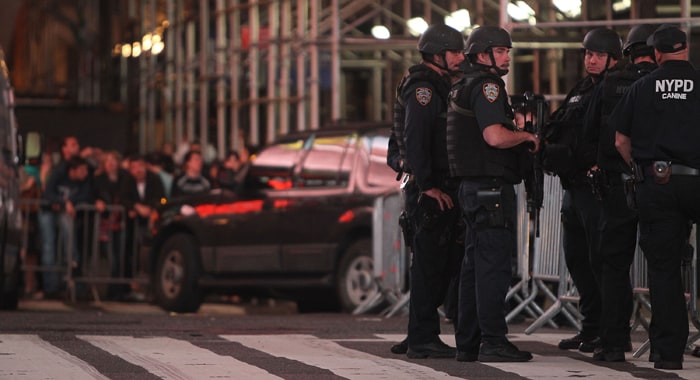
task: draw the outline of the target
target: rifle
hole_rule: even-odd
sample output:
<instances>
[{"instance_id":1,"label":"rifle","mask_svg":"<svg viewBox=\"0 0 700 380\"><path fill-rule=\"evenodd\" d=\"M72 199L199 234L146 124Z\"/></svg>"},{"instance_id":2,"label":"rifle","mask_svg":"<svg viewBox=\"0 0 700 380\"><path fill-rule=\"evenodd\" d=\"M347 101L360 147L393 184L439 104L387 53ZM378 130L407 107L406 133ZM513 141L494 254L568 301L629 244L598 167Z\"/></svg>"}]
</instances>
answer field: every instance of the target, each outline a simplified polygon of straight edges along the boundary
<instances>
[{"instance_id":1,"label":"rifle","mask_svg":"<svg viewBox=\"0 0 700 380\"><path fill-rule=\"evenodd\" d=\"M512 101L514 112L523 114L525 118L524 130L534 134L538 137L540 143L538 152L533 153L532 162L532 169L525 180L525 186L527 194L527 210L535 227L535 236L539 237L540 233L539 216L543 204L544 180L544 171L542 163L543 158L542 153L544 146L543 138L544 126L546 121L548 104L542 95L526 92L521 96L513 96Z\"/></svg>"}]
</instances>

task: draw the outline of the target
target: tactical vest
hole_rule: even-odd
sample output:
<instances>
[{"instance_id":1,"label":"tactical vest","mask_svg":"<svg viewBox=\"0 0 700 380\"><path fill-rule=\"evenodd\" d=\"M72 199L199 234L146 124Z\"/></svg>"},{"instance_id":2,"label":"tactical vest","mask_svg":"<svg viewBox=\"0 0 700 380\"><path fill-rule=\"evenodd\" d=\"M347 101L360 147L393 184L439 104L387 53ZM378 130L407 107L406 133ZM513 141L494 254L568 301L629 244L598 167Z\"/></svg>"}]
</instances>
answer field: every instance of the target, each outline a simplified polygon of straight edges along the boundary
<instances>
[{"instance_id":1,"label":"tactical vest","mask_svg":"<svg viewBox=\"0 0 700 380\"><path fill-rule=\"evenodd\" d=\"M500 78L488 72L482 71L477 71L468 74L453 85L449 99L447 117L447 149L450 174L455 177L497 177L505 179L508 183L520 183L521 177L519 166L519 159L520 149L516 147L508 149L497 149L487 144L478 125L472 105L472 93L476 85L480 85L485 78L497 82L504 88L504 83ZM506 101L504 111L512 120L512 109Z\"/></svg>"},{"instance_id":2,"label":"tactical vest","mask_svg":"<svg viewBox=\"0 0 700 380\"><path fill-rule=\"evenodd\" d=\"M615 130L614 126L609 125L608 120L613 110L622 97L629 89L635 81L652 71L657 65L646 62L639 65L630 64L621 70L609 71L601 85L601 100L600 131L597 161L599 166L603 169L618 172L624 172L628 170L628 166L624 161L615 147Z\"/></svg>"},{"instance_id":3,"label":"tactical vest","mask_svg":"<svg viewBox=\"0 0 700 380\"><path fill-rule=\"evenodd\" d=\"M435 88L441 101L446 100L449 92L449 87L447 81L437 72L423 64L418 64L409 68L409 74L402 79L397 88L394 105L392 133L398 148L400 156L406 166L406 150L404 138L406 113L404 99L406 95L404 92L414 84L423 81L427 81ZM410 168L404 167L404 172L411 173Z\"/></svg>"},{"instance_id":4,"label":"tactical vest","mask_svg":"<svg viewBox=\"0 0 700 380\"><path fill-rule=\"evenodd\" d=\"M543 164L545 171L551 172L557 175L564 181L578 175L595 164L596 155L595 151L597 147L584 143L584 129L583 122L595 85L589 77L578 82L576 86L571 90L562 104L552 115L545 127L544 136L546 144L543 154Z\"/></svg>"}]
</instances>

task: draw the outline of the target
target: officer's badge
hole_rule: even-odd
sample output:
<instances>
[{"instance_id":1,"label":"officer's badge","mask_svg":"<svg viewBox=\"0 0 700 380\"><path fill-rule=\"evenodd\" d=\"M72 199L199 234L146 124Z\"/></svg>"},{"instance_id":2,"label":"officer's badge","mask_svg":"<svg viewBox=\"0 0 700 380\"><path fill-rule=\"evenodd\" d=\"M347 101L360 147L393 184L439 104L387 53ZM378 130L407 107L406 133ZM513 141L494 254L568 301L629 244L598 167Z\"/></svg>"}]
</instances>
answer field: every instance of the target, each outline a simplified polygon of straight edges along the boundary
<instances>
[{"instance_id":1,"label":"officer's badge","mask_svg":"<svg viewBox=\"0 0 700 380\"><path fill-rule=\"evenodd\" d=\"M426 106L431 102L432 96L432 90L428 88L422 87L420 87L416 89L416 99L421 106Z\"/></svg>"},{"instance_id":2,"label":"officer's badge","mask_svg":"<svg viewBox=\"0 0 700 380\"><path fill-rule=\"evenodd\" d=\"M482 89L483 93L483 94L487 100L491 103L495 102L498 98L500 93L500 89L499 85L495 83L490 82L484 84Z\"/></svg>"}]
</instances>

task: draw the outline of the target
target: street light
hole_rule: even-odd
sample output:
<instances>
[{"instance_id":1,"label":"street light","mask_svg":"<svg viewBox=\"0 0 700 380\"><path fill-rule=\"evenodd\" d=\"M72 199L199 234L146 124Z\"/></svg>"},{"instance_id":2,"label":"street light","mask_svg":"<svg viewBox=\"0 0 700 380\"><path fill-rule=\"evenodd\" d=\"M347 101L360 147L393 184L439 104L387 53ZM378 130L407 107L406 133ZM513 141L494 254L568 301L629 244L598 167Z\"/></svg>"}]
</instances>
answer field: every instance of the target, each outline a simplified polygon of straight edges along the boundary
<instances>
[{"instance_id":1,"label":"street light","mask_svg":"<svg viewBox=\"0 0 700 380\"><path fill-rule=\"evenodd\" d=\"M461 32L467 30L471 25L470 15L468 9L459 9L445 16L444 20L445 24Z\"/></svg>"},{"instance_id":2,"label":"street light","mask_svg":"<svg viewBox=\"0 0 700 380\"><path fill-rule=\"evenodd\" d=\"M581 13L581 0L553 0L553 3L556 8L565 15L569 17L578 17Z\"/></svg>"},{"instance_id":3,"label":"street light","mask_svg":"<svg viewBox=\"0 0 700 380\"><path fill-rule=\"evenodd\" d=\"M409 32L412 36L417 37L421 35L428 27L428 23L421 17L415 17L407 20L407 25Z\"/></svg>"},{"instance_id":4,"label":"street light","mask_svg":"<svg viewBox=\"0 0 700 380\"><path fill-rule=\"evenodd\" d=\"M138 57L140 56L142 52L141 43L139 42L134 42L132 45L132 50L131 55L134 57Z\"/></svg>"},{"instance_id":5,"label":"street light","mask_svg":"<svg viewBox=\"0 0 700 380\"><path fill-rule=\"evenodd\" d=\"M388 39L392 36L389 30L386 26L382 25L376 25L372 27L371 32L372 36L377 39Z\"/></svg>"},{"instance_id":6,"label":"street light","mask_svg":"<svg viewBox=\"0 0 700 380\"><path fill-rule=\"evenodd\" d=\"M528 20L529 24L534 24L536 21L534 17L535 16L535 12L528 4L521 0L516 3L509 2L507 8L507 12L512 19L519 21L523 21Z\"/></svg>"}]
</instances>

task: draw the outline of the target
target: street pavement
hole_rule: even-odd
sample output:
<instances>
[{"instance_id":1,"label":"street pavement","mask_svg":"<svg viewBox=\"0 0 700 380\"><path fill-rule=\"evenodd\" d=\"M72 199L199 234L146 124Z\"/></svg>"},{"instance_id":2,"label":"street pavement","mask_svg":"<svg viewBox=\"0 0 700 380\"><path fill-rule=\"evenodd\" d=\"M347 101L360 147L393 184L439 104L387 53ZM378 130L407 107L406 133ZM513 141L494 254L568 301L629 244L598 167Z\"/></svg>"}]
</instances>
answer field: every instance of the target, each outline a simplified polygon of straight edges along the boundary
<instances>
[{"instance_id":1,"label":"street pavement","mask_svg":"<svg viewBox=\"0 0 700 380\"><path fill-rule=\"evenodd\" d=\"M18 311L0 311L0 379L319 379L566 379L579 378L604 379L700 379L700 359L686 354L683 371L656 370L648 360L648 352L635 359L630 352L625 363L603 363L592 360L590 354L559 350L556 345L560 338L571 336L575 331L567 327L556 328L544 327L529 335L522 333L532 320L511 325L510 339L521 348L534 352L534 361L526 363L461 363L451 359L413 359L390 353L390 346L403 338L407 320L405 316L385 318L374 315L322 314L299 314L292 303L279 302L258 304L205 303L197 314L172 314L146 303L96 303L68 304L57 301L23 301ZM443 341L454 346L451 325L443 323ZM646 336L641 327L633 336L634 349L640 347Z\"/></svg>"}]
</instances>

